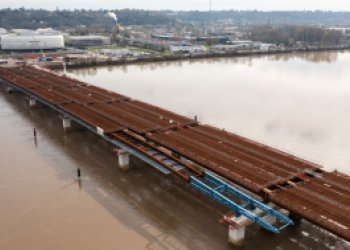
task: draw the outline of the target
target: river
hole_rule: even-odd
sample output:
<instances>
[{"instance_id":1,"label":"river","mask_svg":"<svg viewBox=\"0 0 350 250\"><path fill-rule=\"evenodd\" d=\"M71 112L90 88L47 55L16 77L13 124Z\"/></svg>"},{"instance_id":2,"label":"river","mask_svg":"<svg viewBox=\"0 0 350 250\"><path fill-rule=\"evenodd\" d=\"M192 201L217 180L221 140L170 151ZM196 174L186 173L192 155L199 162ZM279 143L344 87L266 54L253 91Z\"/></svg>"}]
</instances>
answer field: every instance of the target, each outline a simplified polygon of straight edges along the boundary
<instances>
[{"instance_id":1,"label":"river","mask_svg":"<svg viewBox=\"0 0 350 250\"><path fill-rule=\"evenodd\" d=\"M350 174L350 118L348 114L350 107L350 72L349 68L350 60L350 53L324 52L304 54L304 53L287 54L257 57L227 58L132 65L119 67L89 68L69 71L69 75L79 79L125 95L151 103L190 117L197 115L199 120L261 142L294 154L324 166L329 170L337 169Z\"/></svg>"},{"instance_id":2,"label":"river","mask_svg":"<svg viewBox=\"0 0 350 250\"><path fill-rule=\"evenodd\" d=\"M85 131L77 130L67 134L63 133L58 115L42 107L29 109L25 99L18 94L9 95L0 91L0 249L235 249L227 245L227 228L217 222L227 210L193 191L171 176L165 176L133 158L131 171L123 172L118 169L115 156L111 152L111 148L95 136ZM283 150L320 164L329 170L335 169L350 174L350 118L348 114L350 107L350 70L350 52L320 52L251 57L210 59L186 61L154 63L69 70L66 74L79 79L162 107L190 117L197 116L202 123L208 123ZM273 235L255 226L248 227L245 249L350 249L349 244L302 220L294 227L288 229L279 235ZM75 179L78 166L82 171L82 182L79 186ZM34 126L38 134L38 140L33 139Z\"/></svg>"}]
</instances>

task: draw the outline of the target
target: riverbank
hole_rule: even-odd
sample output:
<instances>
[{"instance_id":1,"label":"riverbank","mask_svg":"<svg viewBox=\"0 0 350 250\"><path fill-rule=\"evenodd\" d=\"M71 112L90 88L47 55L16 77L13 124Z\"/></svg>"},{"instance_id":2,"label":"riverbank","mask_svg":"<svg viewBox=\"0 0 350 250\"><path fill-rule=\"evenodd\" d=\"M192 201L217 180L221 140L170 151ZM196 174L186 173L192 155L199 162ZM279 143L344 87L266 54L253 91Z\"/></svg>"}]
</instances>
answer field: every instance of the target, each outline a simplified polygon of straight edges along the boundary
<instances>
[{"instance_id":1,"label":"riverbank","mask_svg":"<svg viewBox=\"0 0 350 250\"><path fill-rule=\"evenodd\" d=\"M141 57L119 58L110 58L104 59L89 57L90 58L76 60L73 62L65 62L65 66L67 68L80 68L97 66L120 65L125 65L138 63L159 62L174 61L192 59L214 58L235 57L239 57L261 55L285 54L289 53L302 52L314 52L337 51L342 51L350 49L350 45L342 46L331 46L317 47L295 48L284 48L271 50L267 51L253 50L240 50L220 52L212 52L196 54L167 54L152 56ZM62 69L64 65L59 63L55 63L53 64L48 64L47 67L51 69Z\"/></svg>"}]
</instances>

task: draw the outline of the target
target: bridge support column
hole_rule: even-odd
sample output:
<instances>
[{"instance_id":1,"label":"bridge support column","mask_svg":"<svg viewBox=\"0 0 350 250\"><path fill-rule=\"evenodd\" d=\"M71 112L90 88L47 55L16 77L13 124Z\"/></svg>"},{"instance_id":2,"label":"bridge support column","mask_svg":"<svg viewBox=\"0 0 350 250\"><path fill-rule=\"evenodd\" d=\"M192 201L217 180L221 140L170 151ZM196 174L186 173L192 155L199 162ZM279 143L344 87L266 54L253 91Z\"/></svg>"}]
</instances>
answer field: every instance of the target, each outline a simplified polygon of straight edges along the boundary
<instances>
[{"instance_id":1,"label":"bridge support column","mask_svg":"<svg viewBox=\"0 0 350 250\"><path fill-rule=\"evenodd\" d=\"M14 88L11 86L7 85L6 88L7 93L12 94L14 92Z\"/></svg>"},{"instance_id":2,"label":"bridge support column","mask_svg":"<svg viewBox=\"0 0 350 250\"><path fill-rule=\"evenodd\" d=\"M245 232L245 227L236 228L236 227L229 225L228 240L231 245L236 246L241 246L244 244Z\"/></svg>"},{"instance_id":3,"label":"bridge support column","mask_svg":"<svg viewBox=\"0 0 350 250\"><path fill-rule=\"evenodd\" d=\"M272 216L267 216L269 217L265 218L265 221L270 224L274 226L275 224L276 226L277 221L276 217Z\"/></svg>"},{"instance_id":4,"label":"bridge support column","mask_svg":"<svg viewBox=\"0 0 350 250\"><path fill-rule=\"evenodd\" d=\"M296 223L294 224L299 224L301 221L301 217L293 213L290 213L289 217Z\"/></svg>"},{"instance_id":5,"label":"bridge support column","mask_svg":"<svg viewBox=\"0 0 350 250\"><path fill-rule=\"evenodd\" d=\"M288 217L292 216L291 215L290 211L286 210L288 209L281 209L283 208L279 209L279 212Z\"/></svg>"},{"instance_id":6,"label":"bridge support column","mask_svg":"<svg viewBox=\"0 0 350 250\"><path fill-rule=\"evenodd\" d=\"M69 131L71 128L71 119L67 118L68 117L63 117L62 119L63 123L63 127L65 131Z\"/></svg>"},{"instance_id":7,"label":"bridge support column","mask_svg":"<svg viewBox=\"0 0 350 250\"><path fill-rule=\"evenodd\" d=\"M240 224L246 220L247 219L242 216L238 216L240 217L236 217L232 218L232 222L235 223L235 226L231 225L229 225L228 234L228 238L229 244L231 244L234 246L242 246L244 243L245 236L245 232L246 226Z\"/></svg>"},{"instance_id":8,"label":"bridge support column","mask_svg":"<svg viewBox=\"0 0 350 250\"><path fill-rule=\"evenodd\" d=\"M125 171L129 170L129 165L130 157L129 153L123 150L119 150L118 153L118 164L120 169Z\"/></svg>"},{"instance_id":9,"label":"bridge support column","mask_svg":"<svg viewBox=\"0 0 350 250\"><path fill-rule=\"evenodd\" d=\"M29 105L31 108L36 106L37 103L36 99L30 98L29 99Z\"/></svg>"}]
</instances>

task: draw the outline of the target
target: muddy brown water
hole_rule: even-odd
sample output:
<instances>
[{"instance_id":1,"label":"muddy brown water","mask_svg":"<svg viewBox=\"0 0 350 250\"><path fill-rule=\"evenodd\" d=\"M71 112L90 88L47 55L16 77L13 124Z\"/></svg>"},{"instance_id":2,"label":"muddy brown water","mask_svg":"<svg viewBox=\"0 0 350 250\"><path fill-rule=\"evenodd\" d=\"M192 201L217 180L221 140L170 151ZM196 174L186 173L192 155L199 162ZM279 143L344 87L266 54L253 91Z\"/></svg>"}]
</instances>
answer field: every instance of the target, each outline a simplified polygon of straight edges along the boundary
<instances>
[{"instance_id":1,"label":"muddy brown water","mask_svg":"<svg viewBox=\"0 0 350 250\"><path fill-rule=\"evenodd\" d=\"M78 127L68 134L63 132L60 119L55 112L40 106L30 110L24 97L19 94L8 95L1 90L0 98L0 249L236 249L227 245L227 228L217 222L227 210L216 203L200 195L172 176L166 176L132 157L132 168L127 172L120 171L117 166L117 159L111 152L111 147L96 136ZM348 111L350 106L347 64L350 60L350 53L317 53L266 57L200 60L189 62L132 65L123 67L94 68L75 70L68 73L80 79L174 111L189 116L197 115L201 120L299 155L322 164L329 169L337 168L348 173L347 163L349 159L349 125ZM248 227L244 249L350 249L349 244L302 220L294 227L289 228L279 235L274 235L255 226ZM77 167L82 170L82 182L80 187L75 179ZM36 142L33 137L34 126L39 134Z\"/></svg>"}]
</instances>

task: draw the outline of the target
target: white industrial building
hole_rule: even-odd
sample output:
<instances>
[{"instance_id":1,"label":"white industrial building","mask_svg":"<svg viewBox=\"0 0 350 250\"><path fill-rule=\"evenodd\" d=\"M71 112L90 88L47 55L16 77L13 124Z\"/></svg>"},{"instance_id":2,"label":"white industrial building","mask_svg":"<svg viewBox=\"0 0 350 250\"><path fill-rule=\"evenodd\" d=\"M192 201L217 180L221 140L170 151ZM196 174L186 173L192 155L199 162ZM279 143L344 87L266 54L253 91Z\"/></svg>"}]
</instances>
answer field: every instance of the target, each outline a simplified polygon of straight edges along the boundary
<instances>
[{"instance_id":1,"label":"white industrial building","mask_svg":"<svg viewBox=\"0 0 350 250\"><path fill-rule=\"evenodd\" d=\"M109 56L120 58L125 57L138 57L148 55L151 53L148 53L140 51L131 51L127 49L103 49L99 52L104 55Z\"/></svg>"},{"instance_id":2,"label":"white industrial building","mask_svg":"<svg viewBox=\"0 0 350 250\"><path fill-rule=\"evenodd\" d=\"M222 45L221 44L210 46L211 50L218 51L230 51L242 49L252 49L252 44L250 43L244 43L240 44L236 44Z\"/></svg>"},{"instance_id":3,"label":"white industrial building","mask_svg":"<svg viewBox=\"0 0 350 250\"><path fill-rule=\"evenodd\" d=\"M3 28L0 28L0 36L6 34L7 32L7 30Z\"/></svg>"},{"instance_id":4,"label":"white industrial building","mask_svg":"<svg viewBox=\"0 0 350 250\"><path fill-rule=\"evenodd\" d=\"M276 46L275 44L271 44L259 42L245 41L232 41L231 44L223 45L215 45L211 46L211 50L216 51L231 51L248 49L253 50L258 50L262 52L267 52L271 49L275 48Z\"/></svg>"},{"instance_id":5,"label":"white industrial building","mask_svg":"<svg viewBox=\"0 0 350 250\"><path fill-rule=\"evenodd\" d=\"M4 50L12 50L16 51L27 50L43 50L64 49L64 38L61 32L50 29L27 30L21 29L15 29L10 32L6 34L1 35L0 39L1 49Z\"/></svg>"},{"instance_id":6,"label":"white industrial building","mask_svg":"<svg viewBox=\"0 0 350 250\"><path fill-rule=\"evenodd\" d=\"M206 47L202 45L173 45L169 47L169 50L174 53L203 53L208 51L207 47Z\"/></svg>"}]
</instances>

